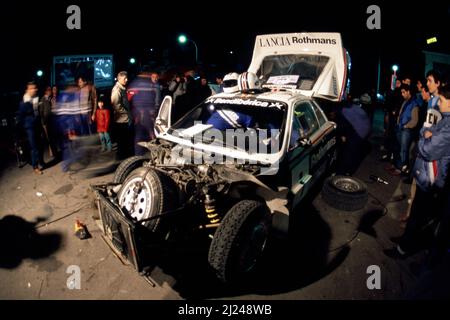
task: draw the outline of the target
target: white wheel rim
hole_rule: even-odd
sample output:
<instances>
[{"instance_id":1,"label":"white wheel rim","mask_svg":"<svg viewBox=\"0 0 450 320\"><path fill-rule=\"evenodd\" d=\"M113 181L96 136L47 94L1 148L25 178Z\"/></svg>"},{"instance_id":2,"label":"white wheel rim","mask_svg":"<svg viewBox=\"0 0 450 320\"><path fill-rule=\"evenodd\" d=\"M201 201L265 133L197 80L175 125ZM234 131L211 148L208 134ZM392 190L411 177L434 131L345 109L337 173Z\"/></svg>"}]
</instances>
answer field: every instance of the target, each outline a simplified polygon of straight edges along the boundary
<instances>
[{"instance_id":1,"label":"white wheel rim","mask_svg":"<svg viewBox=\"0 0 450 320\"><path fill-rule=\"evenodd\" d=\"M123 187L119 199L119 204L121 208L125 208L130 214L134 218L138 221L148 218L148 214L152 204L152 201L150 191L151 189L147 181L142 181L142 177L135 177L127 182ZM138 184L142 183L142 186L136 196L134 189Z\"/></svg>"}]
</instances>

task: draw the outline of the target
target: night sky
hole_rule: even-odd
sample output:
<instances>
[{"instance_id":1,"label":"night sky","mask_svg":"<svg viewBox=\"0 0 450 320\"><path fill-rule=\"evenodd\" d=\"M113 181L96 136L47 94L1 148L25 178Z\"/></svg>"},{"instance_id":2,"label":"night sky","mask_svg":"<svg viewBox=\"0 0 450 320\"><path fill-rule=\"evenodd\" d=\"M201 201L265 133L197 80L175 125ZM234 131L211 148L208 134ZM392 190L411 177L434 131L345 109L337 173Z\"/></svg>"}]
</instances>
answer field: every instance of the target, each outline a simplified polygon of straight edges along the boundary
<instances>
[{"instance_id":1,"label":"night sky","mask_svg":"<svg viewBox=\"0 0 450 320\"><path fill-rule=\"evenodd\" d=\"M376 1L357 4L338 1L331 4L321 1L275 1L270 6L259 1L157 1L125 1L121 4L101 1L92 2L74 1L22 3L16 1L1 5L2 70L9 76L2 78L1 91L21 91L24 84L35 76L36 70L41 69L49 73L53 56L69 54L97 54L114 53L116 71L129 68L128 59L132 56L141 61L160 59L162 49L168 49L172 58L181 63L189 64L194 56L193 48L188 46L181 47L176 41L177 35L182 32L197 42L199 50L199 61L208 64L215 64L225 72L231 67L244 70L249 64L256 34L295 32L341 32L345 46L351 54L353 90L358 91L374 88L376 84L378 58L381 58L383 86L389 83L390 65L397 63L400 67L400 76L408 75L414 78L423 76L423 49L449 53L450 5L443 3L425 2L421 5L412 5L410 1L393 4ZM72 3L81 7L82 30L67 30L66 25L66 9ZM366 26L367 14L366 9L369 4L378 4L381 9L381 30L368 30ZM437 35L438 43L426 46L426 38ZM228 54L231 49L235 55Z\"/></svg>"}]
</instances>

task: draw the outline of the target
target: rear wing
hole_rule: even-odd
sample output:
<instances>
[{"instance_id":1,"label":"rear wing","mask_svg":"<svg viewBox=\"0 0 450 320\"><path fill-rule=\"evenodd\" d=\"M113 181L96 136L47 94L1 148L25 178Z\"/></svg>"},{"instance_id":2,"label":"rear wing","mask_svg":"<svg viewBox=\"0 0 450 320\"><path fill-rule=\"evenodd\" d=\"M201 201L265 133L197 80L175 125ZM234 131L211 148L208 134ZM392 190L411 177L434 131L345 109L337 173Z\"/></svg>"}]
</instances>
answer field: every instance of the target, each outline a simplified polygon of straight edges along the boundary
<instances>
[{"instance_id":1,"label":"rear wing","mask_svg":"<svg viewBox=\"0 0 450 320\"><path fill-rule=\"evenodd\" d=\"M290 33L286 34L258 35L256 39L252 60L248 71L255 73L271 87L285 87L290 81L293 89L298 89L303 95L318 97L334 101L340 101L344 95L346 84L348 66L347 53L343 47L340 33ZM285 69L281 70L268 71L266 65L272 61L282 64ZM313 76L304 74L304 68L312 67L316 72ZM311 65L311 61L317 61L315 65Z\"/></svg>"}]
</instances>

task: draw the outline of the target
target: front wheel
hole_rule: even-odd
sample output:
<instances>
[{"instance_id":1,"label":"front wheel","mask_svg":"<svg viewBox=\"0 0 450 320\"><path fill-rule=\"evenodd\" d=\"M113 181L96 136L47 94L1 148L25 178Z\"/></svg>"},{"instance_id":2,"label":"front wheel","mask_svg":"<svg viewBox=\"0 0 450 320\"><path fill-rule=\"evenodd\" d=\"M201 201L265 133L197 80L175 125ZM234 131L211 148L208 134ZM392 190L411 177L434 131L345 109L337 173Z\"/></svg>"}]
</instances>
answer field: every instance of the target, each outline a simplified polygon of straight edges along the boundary
<instances>
[{"instance_id":1,"label":"front wheel","mask_svg":"<svg viewBox=\"0 0 450 320\"><path fill-rule=\"evenodd\" d=\"M251 200L242 200L232 207L225 216L215 233L212 242L210 246L208 259L210 264L215 271L218 278L224 282L233 282L240 279L252 270L262 255L266 246L271 226L271 215L267 207L262 202Z\"/></svg>"},{"instance_id":2,"label":"front wheel","mask_svg":"<svg viewBox=\"0 0 450 320\"><path fill-rule=\"evenodd\" d=\"M121 163L117 168L114 174L113 180L113 184L114 183L122 184L130 173L134 170L140 167L145 163L143 162L149 161L149 157L139 156L135 156L128 158L121 162Z\"/></svg>"},{"instance_id":3,"label":"front wheel","mask_svg":"<svg viewBox=\"0 0 450 320\"><path fill-rule=\"evenodd\" d=\"M129 215L137 221L146 220L141 223L153 232L159 227L161 218L156 218L152 220L148 219L162 214L169 211L177 209L179 203L177 188L172 179L167 175L152 168L141 167L131 172L123 183L118 195L118 201L121 208L127 211Z\"/></svg>"}]
</instances>

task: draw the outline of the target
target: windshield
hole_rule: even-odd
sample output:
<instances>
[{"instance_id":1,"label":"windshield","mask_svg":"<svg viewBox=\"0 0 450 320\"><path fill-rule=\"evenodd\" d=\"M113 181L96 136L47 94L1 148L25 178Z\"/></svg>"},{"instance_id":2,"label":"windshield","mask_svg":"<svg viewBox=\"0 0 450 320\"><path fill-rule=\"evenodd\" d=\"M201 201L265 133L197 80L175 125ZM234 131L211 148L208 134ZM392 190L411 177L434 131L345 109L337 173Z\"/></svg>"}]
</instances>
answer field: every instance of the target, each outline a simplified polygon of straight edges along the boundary
<instances>
[{"instance_id":1,"label":"windshield","mask_svg":"<svg viewBox=\"0 0 450 320\"><path fill-rule=\"evenodd\" d=\"M319 55L306 55L291 54L287 55L266 56L262 62L260 68L257 73L258 77L267 85L279 85L288 86L302 90L312 90L315 83L322 72L330 57Z\"/></svg>"},{"instance_id":2,"label":"windshield","mask_svg":"<svg viewBox=\"0 0 450 320\"><path fill-rule=\"evenodd\" d=\"M181 138L203 143L243 150L250 153L274 153L279 151L279 148L282 144L282 140L286 106L284 103L252 99L230 98L210 98L198 106L172 126L169 133L173 135Z\"/></svg>"}]
</instances>

